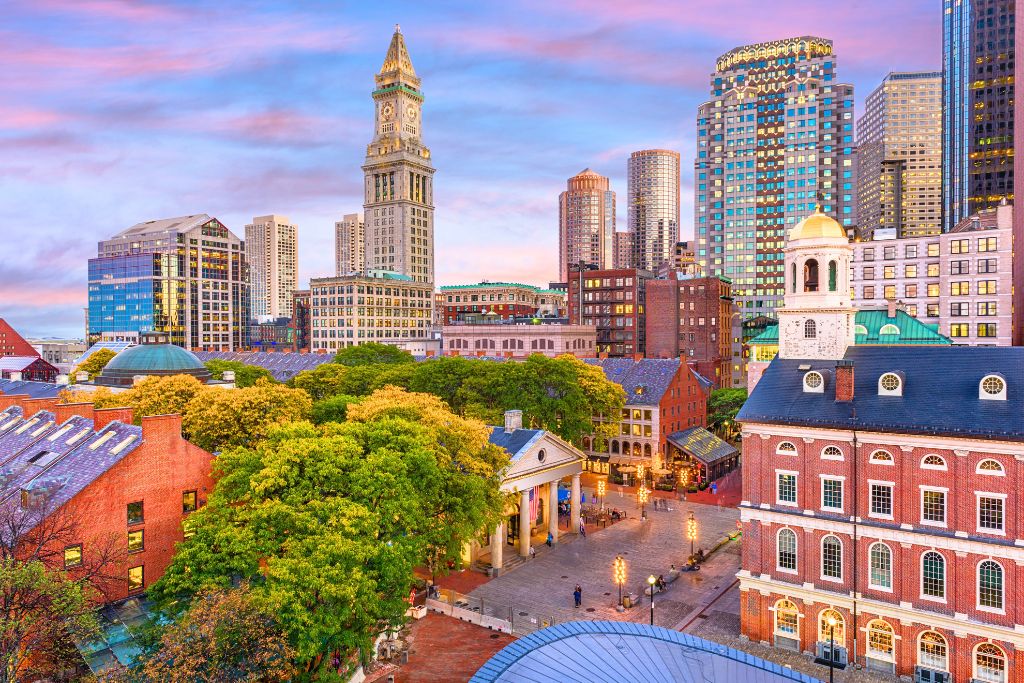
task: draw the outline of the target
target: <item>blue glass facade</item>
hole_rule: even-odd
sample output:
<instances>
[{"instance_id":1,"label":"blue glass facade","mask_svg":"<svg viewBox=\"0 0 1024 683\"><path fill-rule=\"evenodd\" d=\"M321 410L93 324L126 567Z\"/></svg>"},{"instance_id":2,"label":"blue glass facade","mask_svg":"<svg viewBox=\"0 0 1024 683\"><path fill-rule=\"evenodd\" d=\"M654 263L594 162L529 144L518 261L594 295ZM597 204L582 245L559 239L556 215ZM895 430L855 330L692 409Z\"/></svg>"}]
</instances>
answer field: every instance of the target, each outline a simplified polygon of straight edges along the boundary
<instances>
[{"instance_id":1,"label":"blue glass facade","mask_svg":"<svg viewBox=\"0 0 1024 683\"><path fill-rule=\"evenodd\" d=\"M970 48L971 0L944 0L943 33L943 183L943 230L947 231L967 216L968 198L968 186L967 182L970 104L969 99Z\"/></svg>"},{"instance_id":2,"label":"blue glass facade","mask_svg":"<svg viewBox=\"0 0 1024 683\"><path fill-rule=\"evenodd\" d=\"M154 327L154 311L159 271L154 254L143 254L89 259L88 265L88 287L89 291L88 326L90 335L99 335L103 333L152 331Z\"/></svg>"}]
</instances>

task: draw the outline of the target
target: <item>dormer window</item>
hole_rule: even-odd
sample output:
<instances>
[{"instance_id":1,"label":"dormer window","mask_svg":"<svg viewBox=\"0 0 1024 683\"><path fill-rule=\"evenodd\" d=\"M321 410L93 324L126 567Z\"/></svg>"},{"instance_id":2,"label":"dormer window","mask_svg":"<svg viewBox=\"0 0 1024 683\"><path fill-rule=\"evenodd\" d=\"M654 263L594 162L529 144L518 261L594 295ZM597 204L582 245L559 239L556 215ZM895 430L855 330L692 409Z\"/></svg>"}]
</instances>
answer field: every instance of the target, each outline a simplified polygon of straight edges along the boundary
<instances>
[{"instance_id":1,"label":"dormer window","mask_svg":"<svg viewBox=\"0 0 1024 683\"><path fill-rule=\"evenodd\" d=\"M903 381L899 374L895 373L885 373L879 378L878 387L878 394L882 396L902 396L903 390Z\"/></svg>"},{"instance_id":2,"label":"dormer window","mask_svg":"<svg viewBox=\"0 0 1024 683\"><path fill-rule=\"evenodd\" d=\"M888 323L890 324L883 325L879 333L881 335L900 335L900 328L894 324Z\"/></svg>"},{"instance_id":3,"label":"dormer window","mask_svg":"<svg viewBox=\"0 0 1024 683\"><path fill-rule=\"evenodd\" d=\"M979 398L983 400L1006 400L1007 384L1002 376L995 374L991 374L984 377L979 384Z\"/></svg>"},{"instance_id":4,"label":"dormer window","mask_svg":"<svg viewBox=\"0 0 1024 683\"><path fill-rule=\"evenodd\" d=\"M855 334L860 335L867 335L868 333L867 329L864 325L860 324L856 324L854 327Z\"/></svg>"},{"instance_id":5,"label":"dormer window","mask_svg":"<svg viewBox=\"0 0 1024 683\"><path fill-rule=\"evenodd\" d=\"M810 371L805 374L803 379L804 391L811 393L824 393L824 379L820 372L814 371Z\"/></svg>"}]
</instances>

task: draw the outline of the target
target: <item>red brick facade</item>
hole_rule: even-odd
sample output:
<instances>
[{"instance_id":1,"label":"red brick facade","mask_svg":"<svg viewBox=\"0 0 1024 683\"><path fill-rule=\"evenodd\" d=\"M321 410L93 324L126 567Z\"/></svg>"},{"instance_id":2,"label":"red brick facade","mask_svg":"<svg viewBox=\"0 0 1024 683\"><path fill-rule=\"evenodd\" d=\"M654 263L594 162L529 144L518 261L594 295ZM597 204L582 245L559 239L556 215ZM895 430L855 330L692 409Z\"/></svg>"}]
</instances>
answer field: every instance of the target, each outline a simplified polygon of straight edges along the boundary
<instances>
[{"instance_id":1,"label":"red brick facade","mask_svg":"<svg viewBox=\"0 0 1024 683\"><path fill-rule=\"evenodd\" d=\"M827 638L818 626L823 610L833 609L843 616L836 646L846 648L849 658L876 668L894 664L897 675L914 676L916 666L952 673L954 681L987 680L1024 681L1024 602L1015 598L1024 585L1024 549L1012 540L1024 536L1024 448L1016 443L750 424L744 428L741 600L742 632L751 639L814 653ZM928 642L945 642L945 658L936 655L941 647L922 652L921 636L927 632ZM841 509L826 509L825 502L840 503L834 492L841 486ZM986 678L1002 666L1004 678ZM794 633L790 610L797 613ZM880 645L869 653L869 640Z\"/></svg>"},{"instance_id":2,"label":"red brick facade","mask_svg":"<svg viewBox=\"0 0 1024 683\"><path fill-rule=\"evenodd\" d=\"M652 280L647 283L646 302L646 356L653 358L684 357L687 361L694 362L696 370L719 387L730 387L730 356L731 352L730 325L735 308L731 295L731 284L726 280L717 277L685 278L672 271L667 279Z\"/></svg>"},{"instance_id":3,"label":"red brick facade","mask_svg":"<svg viewBox=\"0 0 1024 683\"><path fill-rule=\"evenodd\" d=\"M597 330L597 352L614 358L645 353L645 296L646 286L650 279L644 272L633 269L611 269L572 272L568 284L568 315L571 323L595 326Z\"/></svg>"},{"instance_id":4,"label":"red brick facade","mask_svg":"<svg viewBox=\"0 0 1024 683\"><path fill-rule=\"evenodd\" d=\"M39 353L18 333L7 323L4 319L0 318L0 356L39 356Z\"/></svg>"}]
</instances>

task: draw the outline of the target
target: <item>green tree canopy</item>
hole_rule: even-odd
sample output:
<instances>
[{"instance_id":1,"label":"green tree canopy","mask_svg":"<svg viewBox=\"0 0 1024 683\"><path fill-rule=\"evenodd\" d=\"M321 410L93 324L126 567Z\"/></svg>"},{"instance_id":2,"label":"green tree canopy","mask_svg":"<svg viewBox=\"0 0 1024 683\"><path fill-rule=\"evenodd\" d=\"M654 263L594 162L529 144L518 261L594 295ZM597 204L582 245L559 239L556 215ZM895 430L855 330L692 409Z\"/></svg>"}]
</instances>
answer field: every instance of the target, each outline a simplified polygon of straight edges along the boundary
<instances>
[{"instance_id":1,"label":"green tree canopy","mask_svg":"<svg viewBox=\"0 0 1024 683\"><path fill-rule=\"evenodd\" d=\"M350 396L343 394L339 394L313 403L311 413L311 421L315 424L322 424L326 422L343 422L347 419L348 405L354 403L361 401L361 397Z\"/></svg>"},{"instance_id":2,"label":"green tree canopy","mask_svg":"<svg viewBox=\"0 0 1024 683\"><path fill-rule=\"evenodd\" d=\"M164 609L172 610L185 603L178 601L208 588L227 588L235 578L251 579L254 599L271 607L293 648L303 673L295 679L308 680L326 671L334 657L346 662L356 653L367 653L376 634L402 621L415 565L457 557L463 543L496 524L503 511L504 498L499 489L499 473L508 463L507 453L489 443L485 424L455 417L437 397L391 388L380 390L348 409L348 422L317 427L307 423L282 424L271 429L267 439L255 446L228 449L218 458L219 478L207 504L189 518L196 534L182 544L165 574L150 591Z\"/></svg>"},{"instance_id":3,"label":"green tree canopy","mask_svg":"<svg viewBox=\"0 0 1024 683\"><path fill-rule=\"evenodd\" d=\"M212 359L203 363L211 373L214 380L222 380L224 371L233 371L235 375L235 386L242 388L251 387L260 379L265 379L271 382L276 382L271 372L264 368L243 363L239 361Z\"/></svg>"},{"instance_id":4,"label":"green tree canopy","mask_svg":"<svg viewBox=\"0 0 1024 683\"><path fill-rule=\"evenodd\" d=\"M254 386L246 388L226 389L207 387L188 403L183 413L183 428L190 441L203 448L212 451L253 443L266 437L272 426L282 423L309 419L312 402L304 391L269 382L261 378Z\"/></svg>"},{"instance_id":5,"label":"green tree canopy","mask_svg":"<svg viewBox=\"0 0 1024 683\"><path fill-rule=\"evenodd\" d=\"M734 430L734 423L738 412L747 399L747 390L740 388L724 388L713 390L708 399L708 425L710 429L721 435L730 435Z\"/></svg>"},{"instance_id":6,"label":"green tree canopy","mask_svg":"<svg viewBox=\"0 0 1024 683\"><path fill-rule=\"evenodd\" d=\"M409 352L392 345L370 342L342 349L335 355L334 362L346 366L378 365L383 364L414 363L413 357Z\"/></svg>"},{"instance_id":7,"label":"green tree canopy","mask_svg":"<svg viewBox=\"0 0 1024 683\"><path fill-rule=\"evenodd\" d=\"M113 350L102 348L93 352L86 360L76 367L71 376L71 382L75 381L75 375L79 372L85 372L89 373L89 379L93 380L117 354Z\"/></svg>"}]
</instances>

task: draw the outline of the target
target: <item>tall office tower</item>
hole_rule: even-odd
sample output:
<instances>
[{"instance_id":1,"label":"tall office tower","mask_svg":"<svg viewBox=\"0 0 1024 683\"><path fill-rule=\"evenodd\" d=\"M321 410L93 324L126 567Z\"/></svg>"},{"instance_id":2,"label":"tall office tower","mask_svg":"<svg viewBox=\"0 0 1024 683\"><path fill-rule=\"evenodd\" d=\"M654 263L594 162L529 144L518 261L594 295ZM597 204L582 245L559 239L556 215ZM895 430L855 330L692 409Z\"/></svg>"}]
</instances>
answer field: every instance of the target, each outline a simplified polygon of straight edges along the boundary
<instances>
[{"instance_id":1,"label":"tall office tower","mask_svg":"<svg viewBox=\"0 0 1024 683\"><path fill-rule=\"evenodd\" d=\"M944 0L943 29L943 67L944 71L943 116L943 226L946 231L980 210L998 205L1004 197L1013 203L1015 182L1014 165L1014 82L1016 61L1015 44L1015 0Z\"/></svg>"},{"instance_id":2,"label":"tall office tower","mask_svg":"<svg viewBox=\"0 0 1024 683\"><path fill-rule=\"evenodd\" d=\"M705 274L729 277L741 317L773 316L783 297L783 250L787 230L809 214L820 200L824 212L834 216L847 229L854 227L855 183L853 125L853 86L836 83L836 61L831 40L806 36L737 47L719 58L710 80L712 99L698 107L698 151L695 163L695 221L696 257ZM734 368L741 377L746 371Z\"/></svg>"},{"instance_id":3,"label":"tall office tower","mask_svg":"<svg viewBox=\"0 0 1024 683\"><path fill-rule=\"evenodd\" d=\"M857 121L857 233L863 237L908 237L938 234L941 230L942 72L893 72L866 98L864 114Z\"/></svg>"},{"instance_id":4,"label":"tall office tower","mask_svg":"<svg viewBox=\"0 0 1024 683\"><path fill-rule=\"evenodd\" d=\"M588 168L567 180L567 189L559 195L559 243L560 279L567 282L569 275L569 265L583 263L602 269L612 267L614 259L615 210L615 193L610 190L609 179Z\"/></svg>"},{"instance_id":5,"label":"tall office tower","mask_svg":"<svg viewBox=\"0 0 1024 683\"><path fill-rule=\"evenodd\" d=\"M613 237L613 254L614 252L613 265L613 269L628 269L634 267L634 256L633 252L634 238L634 233L629 231L616 231Z\"/></svg>"},{"instance_id":6,"label":"tall office tower","mask_svg":"<svg viewBox=\"0 0 1024 683\"><path fill-rule=\"evenodd\" d=\"M287 217L278 215L254 216L252 223L245 226L245 245L247 261L249 265L251 313L252 317L291 317L293 309L293 294L298 288L297 257L297 226L291 223Z\"/></svg>"},{"instance_id":7,"label":"tall office tower","mask_svg":"<svg viewBox=\"0 0 1024 683\"><path fill-rule=\"evenodd\" d=\"M205 213L137 224L98 244L98 256L88 262L89 295L88 332L90 338L108 340L138 340L140 332L153 331L167 333L171 342L191 350L234 351L246 347L246 328L250 315L250 307L244 243L217 220Z\"/></svg>"},{"instance_id":8,"label":"tall office tower","mask_svg":"<svg viewBox=\"0 0 1024 683\"><path fill-rule=\"evenodd\" d=\"M421 141L421 109L424 98L400 29L397 24L383 66L375 78L376 88L372 94L375 106L375 135L368 147L363 170L365 175L364 218L366 225L366 267L368 271L389 271L407 275L417 282L433 283L434 279L434 254L432 166L430 151Z\"/></svg>"},{"instance_id":9,"label":"tall office tower","mask_svg":"<svg viewBox=\"0 0 1024 683\"><path fill-rule=\"evenodd\" d=\"M365 223L361 214L345 214L342 220L335 223L336 276L365 272Z\"/></svg>"},{"instance_id":10,"label":"tall office tower","mask_svg":"<svg viewBox=\"0 0 1024 683\"><path fill-rule=\"evenodd\" d=\"M656 149L638 151L631 154L627 164L628 198L628 230L633 233L633 259L635 268L655 272L662 263L672 261L674 246L679 239L680 195L680 156L677 152Z\"/></svg>"}]
</instances>

